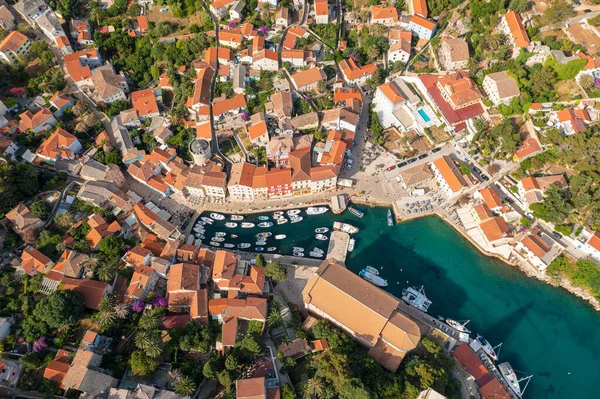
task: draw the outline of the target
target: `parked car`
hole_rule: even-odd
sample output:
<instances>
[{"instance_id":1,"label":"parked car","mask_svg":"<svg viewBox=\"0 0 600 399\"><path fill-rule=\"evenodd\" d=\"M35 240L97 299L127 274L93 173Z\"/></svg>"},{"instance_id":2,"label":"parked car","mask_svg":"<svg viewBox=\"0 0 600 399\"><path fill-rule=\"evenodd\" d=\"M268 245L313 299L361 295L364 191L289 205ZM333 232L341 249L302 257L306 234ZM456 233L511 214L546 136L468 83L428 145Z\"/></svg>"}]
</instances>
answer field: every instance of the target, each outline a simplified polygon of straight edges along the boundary
<instances>
[{"instance_id":1,"label":"parked car","mask_svg":"<svg viewBox=\"0 0 600 399\"><path fill-rule=\"evenodd\" d=\"M556 239L561 239L563 238L562 234L559 233L555 231L553 231L552 234Z\"/></svg>"},{"instance_id":2,"label":"parked car","mask_svg":"<svg viewBox=\"0 0 600 399\"><path fill-rule=\"evenodd\" d=\"M487 175L483 175L482 173L481 177L482 177L484 181L489 181L489 177Z\"/></svg>"},{"instance_id":3,"label":"parked car","mask_svg":"<svg viewBox=\"0 0 600 399\"><path fill-rule=\"evenodd\" d=\"M589 9L585 9L584 8L583 13L587 13L585 14L590 13L593 11Z\"/></svg>"},{"instance_id":4,"label":"parked car","mask_svg":"<svg viewBox=\"0 0 600 399\"><path fill-rule=\"evenodd\" d=\"M472 168L475 169L473 170L479 174L483 173L482 172L480 168L476 167Z\"/></svg>"},{"instance_id":5,"label":"parked car","mask_svg":"<svg viewBox=\"0 0 600 399\"><path fill-rule=\"evenodd\" d=\"M418 159L423 159L427 157L429 155L426 153L420 155L419 154Z\"/></svg>"},{"instance_id":6,"label":"parked car","mask_svg":"<svg viewBox=\"0 0 600 399\"><path fill-rule=\"evenodd\" d=\"M386 170L387 171L391 171L395 169L396 167L396 165L391 165L387 167Z\"/></svg>"},{"instance_id":7,"label":"parked car","mask_svg":"<svg viewBox=\"0 0 600 399\"><path fill-rule=\"evenodd\" d=\"M412 158L406 161L408 165L409 164L416 162L417 158Z\"/></svg>"},{"instance_id":8,"label":"parked car","mask_svg":"<svg viewBox=\"0 0 600 399\"><path fill-rule=\"evenodd\" d=\"M407 165L407 163L408 162L405 161L401 162L398 164L397 165L398 169L399 168L403 167Z\"/></svg>"}]
</instances>

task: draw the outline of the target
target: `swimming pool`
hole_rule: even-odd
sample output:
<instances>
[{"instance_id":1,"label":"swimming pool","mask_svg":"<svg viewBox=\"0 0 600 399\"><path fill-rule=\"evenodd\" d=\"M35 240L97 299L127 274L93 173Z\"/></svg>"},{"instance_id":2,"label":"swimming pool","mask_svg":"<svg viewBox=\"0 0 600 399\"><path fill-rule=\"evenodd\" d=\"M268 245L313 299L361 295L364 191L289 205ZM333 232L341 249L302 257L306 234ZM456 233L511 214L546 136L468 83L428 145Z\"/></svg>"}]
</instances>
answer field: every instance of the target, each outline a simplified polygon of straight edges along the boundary
<instances>
[{"instance_id":1,"label":"swimming pool","mask_svg":"<svg viewBox=\"0 0 600 399\"><path fill-rule=\"evenodd\" d=\"M418 111L417 111L419 114L423 119L427 123L431 121L430 117L427 114L424 110L424 109L420 108L422 109L418 109Z\"/></svg>"}]
</instances>

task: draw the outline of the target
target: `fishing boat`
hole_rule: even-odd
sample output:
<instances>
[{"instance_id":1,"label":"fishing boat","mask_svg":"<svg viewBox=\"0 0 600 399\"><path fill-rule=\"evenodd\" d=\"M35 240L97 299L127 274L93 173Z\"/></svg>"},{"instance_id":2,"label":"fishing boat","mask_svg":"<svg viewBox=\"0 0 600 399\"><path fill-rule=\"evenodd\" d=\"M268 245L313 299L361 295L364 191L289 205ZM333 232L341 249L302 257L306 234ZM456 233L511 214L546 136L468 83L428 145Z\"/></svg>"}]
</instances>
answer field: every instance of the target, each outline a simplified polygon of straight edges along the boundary
<instances>
[{"instance_id":1,"label":"fishing boat","mask_svg":"<svg viewBox=\"0 0 600 399\"><path fill-rule=\"evenodd\" d=\"M358 209L353 207L348 207L349 212L356 216L360 218L363 218L365 214L365 213Z\"/></svg>"},{"instance_id":2,"label":"fishing boat","mask_svg":"<svg viewBox=\"0 0 600 399\"><path fill-rule=\"evenodd\" d=\"M219 242L211 241L210 244L212 246L219 247L221 244Z\"/></svg>"},{"instance_id":3,"label":"fishing boat","mask_svg":"<svg viewBox=\"0 0 600 399\"><path fill-rule=\"evenodd\" d=\"M267 238L272 236L272 233L270 232L263 232L256 234L256 237L259 238Z\"/></svg>"},{"instance_id":4,"label":"fishing boat","mask_svg":"<svg viewBox=\"0 0 600 399\"><path fill-rule=\"evenodd\" d=\"M255 251L259 252L263 252L264 251L264 247L255 247Z\"/></svg>"},{"instance_id":5,"label":"fishing boat","mask_svg":"<svg viewBox=\"0 0 600 399\"><path fill-rule=\"evenodd\" d=\"M483 350L492 360L497 361L497 355L494 349L488 341L482 336L478 334L476 338L476 340L480 343Z\"/></svg>"},{"instance_id":6,"label":"fishing boat","mask_svg":"<svg viewBox=\"0 0 600 399\"><path fill-rule=\"evenodd\" d=\"M288 219L284 218L278 218L277 220L277 224L279 225L284 224L288 222Z\"/></svg>"},{"instance_id":7,"label":"fishing boat","mask_svg":"<svg viewBox=\"0 0 600 399\"><path fill-rule=\"evenodd\" d=\"M304 252L304 248L300 247L293 247L293 251L296 252Z\"/></svg>"},{"instance_id":8,"label":"fishing boat","mask_svg":"<svg viewBox=\"0 0 600 399\"><path fill-rule=\"evenodd\" d=\"M286 238L286 235L284 234L278 234L280 235L276 235L275 238L277 240L282 240Z\"/></svg>"},{"instance_id":9,"label":"fishing boat","mask_svg":"<svg viewBox=\"0 0 600 399\"><path fill-rule=\"evenodd\" d=\"M324 241L328 240L328 237L322 234L317 234L316 233L315 238L319 240Z\"/></svg>"},{"instance_id":10,"label":"fishing boat","mask_svg":"<svg viewBox=\"0 0 600 399\"><path fill-rule=\"evenodd\" d=\"M402 294L402 300L408 304L426 313L428 309L432 302L427 298L424 289L424 285L418 288L414 287L410 287L403 289Z\"/></svg>"},{"instance_id":11,"label":"fishing boat","mask_svg":"<svg viewBox=\"0 0 600 399\"><path fill-rule=\"evenodd\" d=\"M232 222L227 222L226 224L225 222L225 227L230 228L236 228L238 225L238 223Z\"/></svg>"},{"instance_id":12,"label":"fishing boat","mask_svg":"<svg viewBox=\"0 0 600 399\"><path fill-rule=\"evenodd\" d=\"M274 211L273 217L275 218L280 217L284 215L284 212L282 211L276 211L275 213Z\"/></svg>"},{"instance_id":13,"label":"fishing boat","mask_svg":"<svg viewBox=\"0 0 600 399\"><path fill-rule=\"evenodd\" d=\"M278 247L268 247L267 250L268 252L272 252L278 249L276 248Z\"/></svg>"},{"instance_id":14,"label":"fishing boat","mask_svg":"<svg viewBox=\"0 0 600 399\"><path fill-rule=\"evenodd\" d=\"M212 225L214 221L214 220L208 217L201 217L201 220L207 224Z\"/></svg>"},{"instance_id":15,"label":"fishing boat","mask_svg":"<svg viewBox=\"0 0 600 399\"><path fill-rule=\"evenodd\" d=\"M353 234L358 232L359 230L358 228L349 224L345 223L338 222L334 222L333 226L334 230L341 231L349 234Z\"/></svg>"},{"instance_id":16,"label":"fishing boat","mask_svg":"<svg viewBox=\"0 0 600 399\"><path fill-rule=\"evenodd\" d=\"M273 225L273 223L271 222L262 222L257 225L260 227L265 228L272 227Z\"/></svg>"},{"instance_id":17,"label":"fishing boat","mask_svg":"<svg viewBox=\"0 0 600 399\"><path fill-rule=\"evenodd\" d=\"M324 254L322 253L311 251L309 252L309 256L314 257L320 258L323 257Z\"/></svg>"},{"instance_id":18,"label":"fishing boat","mask_svg":"<svg viewBox=\"0 0 600 399\"><path fill-rule=\"evenodd\" d=\"M234 248L235 246L236 245L229 243L224 244L224 247L227 248Z\"/></svg>"},{"instance_id":19,"label":"fishing boat","mask_svg":"<svg viewBox=\"0 0 600 399\"><path fill-rule=\"evenodd\" d=\"M516 374L509 362L504 362L498 365L499 370L511 389L515 394L519 399L523 394L532 377L533 376L527 376L523 378L519 379ZM525 386L521 390L521 382L526 382Z\"/></svg>"},{"instance_id":20,"label":"fishing boat","mask_svg":"<svg viewBox=\"0 0 600 399\"><path fill-rule=\"evenodd\" d=\"M264 221L269 220L269 216L263 215L262 215L258 217L259 220Z\"/></svg>"},{"instance_id":21,"label":"fishing boat","mask_svg":"<svg viewBox=\"0 0 600 399\"><path fill-rule=\"evenodd\" d=\"M214 232L215 237L225 237L226 235L226 233L224 232L216 232L215 234Z\"/></svg>"},{"instance_id":22,"label":"fishing boat","mask_svg":"<svg viewBox=\"0 0 600 399\"><path fill-rule=\"evenodd\" d=\"M306 209L307 216L308 215L317 215L326 213L328 210L328 208L326 207L310 207Z\"/></svg>"},{"instance_id":23,"label":"fishing boat","mask_svg":"<svg viewBox=\"0 0 600 399\"><path fill-rule=\"evenodd\" d=\"M250 247L252 245L249 243L240 243L242 244L238 244L237 247L241 249L245 249Z\"/></svg>"},{"instance_id":24,"label":"fishing boat","mask_svg":"<svg viewBox=\"0 0 600 399\"><path fill-rule=\"evenodd\" d=\"M293 210L289 210L286 212L288 216L294 216L300 214L301 210L295 209Z\"/></svg>"},{"instance_id":25,"label":"fishing boat","mask_svg":"<svg viewBox=\"0 0 600 399\"><path fill-rule=\"evenodd\" d=\"M303 217L291 217L290 220L291 223L297 223L302 221L303 219Z\"/></svg>"},{"instance_id":26,"label":"fishing boat","mask_svg":"<svg viewBox=\"0 0 600 399\"><path fill-rule=\"evenodd\" d=\"M231 236L230 237L235 239L236 238L240 237L239 236L235 234L231 234Z\"/></svg>"},{"instance_id":27,"label":"fishing boat","mask_svg":"<svg viewBox=\"0 0 600 399\"><path fill-rule=\"evenodd\" d=\"M210 217L215 220L224 220L225 218L225 216L221 214L212 212L210 215Z\"/></svg>"},{"instance_id":28,"label":"fishing boat","mask_svg":"<svg viewBox=\"0 0 600 399\"><path fill-rule=\"evenodd\" d=\"M244 228L251 228L255 227L255 223L245 222L241 224L241 227Z\"/></svg>"},{"instance_id":29,"label":"fishing boat","mask_svg":"<svg viewBox=\"0 0 600 399\"><path fill-rule=\"evenodd\" d=\"M326 233L330 230L326 227L321 227L314 230L316 231L314 232L319 233Z\"/></svg>"},{"instance_id":30,"label":"fishing boat","mask_svg":"<svg viewBox=\"0 0 600 399\"><path fill-rule=\"evenodd\" d=\"M393 223L393 218L392 213L390 209L388 209L387 214L387 223L388 227L389 227L393 226L394 222Z\"/></svg>"},{"instance_id":31,"label":"fishing boat","mask_svg":"<svg viewBox=\"0 0 600 399\"><path fill-rule=\"evenodd\" d=\"M388 284L386 280L375 274L374 274L365 268L366 269L362 269L359 273L359 276L373 284L380 287L384 287L388 286Z\"/></svg>"},{"instance_id":32,"label":"fishing boat","mask_svg":"<svg viewBox=\"0 0 600 399\"><path fill-rule=\"evenodd\" d=\"M240 215L231 215L230 219L233 221L240 221L244 219L244 216Z\"/></svg>"},{"instance_id":33,"label":"fishing boat","mask_svg":"<svg viewBox=\"0 0 600 399\"><path fill-rule=\"evenodd\" d=\"M221 242L225 241L225 238L221 237L212 237L212 239L210 240L217 242Z\"/></svg>"},{"instance_id":34,"label":"fishing boat","mask_svg":"<svg viewBox=\"0 0 600 399\"><path fill-rule=\"evenodd\" d=\"M354 240L353 238L349 240L348 249L349 252L352 252L354 250L355 242L355 238Z\"/></svg>"},{"instance_id":35,"label":"fishing boat","mask_svg":"<svg viewBox=\"0 0 600 399\"><path fill-rule=\"evenodd\" d=\"M466 327L466 326L469 322L469 320L462 322L457 321L452 319L446 319L446 323L450 326L458 331L463 332L470 333L470 332Z\"/></svg>"}]
</instances>

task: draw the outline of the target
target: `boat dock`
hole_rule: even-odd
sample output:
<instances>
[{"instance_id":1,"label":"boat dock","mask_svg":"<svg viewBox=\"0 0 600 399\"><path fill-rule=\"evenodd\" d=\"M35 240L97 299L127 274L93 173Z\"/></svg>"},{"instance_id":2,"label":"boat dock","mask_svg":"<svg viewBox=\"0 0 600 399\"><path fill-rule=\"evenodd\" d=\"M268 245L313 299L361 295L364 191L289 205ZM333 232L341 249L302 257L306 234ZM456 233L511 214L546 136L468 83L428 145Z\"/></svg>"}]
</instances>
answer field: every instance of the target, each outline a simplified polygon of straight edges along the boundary
<instances>
[{"instance_id":1,"label":"boat dock","mask_svg":"<svg viewBox=\"0 0 600 399\"><path fill-rule=\"evenodd\" d=\"M339 231L332 231L327 252L327 256L324 258L333 258L337 260L340 264L344 265L346 258L350 237L350 235L346 233Z\"/></svg>"},{"instance_id":2,"label":"boat dock","mask_svg":"<svg viewBox=\"0 0 600 399\"><path fill-rule=\"evenodd\" d=\"M339 214L343 213L346 209L348 205L348 203L347 198L345 194L340 194L331 197L330 204L331 209L334 214Z\"/></svg>"}]
</instances>

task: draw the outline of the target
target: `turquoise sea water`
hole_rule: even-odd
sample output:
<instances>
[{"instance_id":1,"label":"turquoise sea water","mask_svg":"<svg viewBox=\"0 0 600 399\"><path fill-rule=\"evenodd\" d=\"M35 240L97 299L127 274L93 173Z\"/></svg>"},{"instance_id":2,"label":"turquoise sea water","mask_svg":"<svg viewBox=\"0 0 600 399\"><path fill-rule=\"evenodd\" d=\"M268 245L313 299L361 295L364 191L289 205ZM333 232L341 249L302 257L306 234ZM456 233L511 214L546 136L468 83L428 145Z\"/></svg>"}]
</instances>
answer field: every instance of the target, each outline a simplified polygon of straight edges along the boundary
<instances>
[{"instance_id":1,"label":"turquoise sea water","mask_svg":"<svg viewBox=\"0 0 600 399\"><path fill-rule=\"evenodd\" d=\"M304 221L294 224L276 225L269 229L225 229L222 221L208 227L206 237L210 238L215 231L235 232L241 238L227 242L251 242L254 249L254 234L266 230L288 236L283 242L269 238L267 246L280 246L283 253L291 253L291 246L303 246L307 251L316 245L326 250L328 244L314 239L314 229L323 226L331 228L334 220L348 222L362 229L356 236L356 248L349 254L346 265L356 273L366 265L371 265L380 269L381 276L389 281L388 292L400 297L402 288L409 285L425 285L428 296L433 302L428 314L462 320L472 320L468 327L475 333L481 333L493 344L504 342L499 356L501 361L510 361L514 368L535 375L524 396L528 398L567 398L590 399L600 397L597 391L597 380L600 376L600 315L584 302L566 292L525 276L517 269L481 254L469 242L438 218L431 217L386 227L386 208L361 208L367 214L362 220L348 213L334 217L330 212L324 215L307 217L303 211ZM256 216L246 216L247 221L255 222Z\"/></svg>"}]
</instances>

